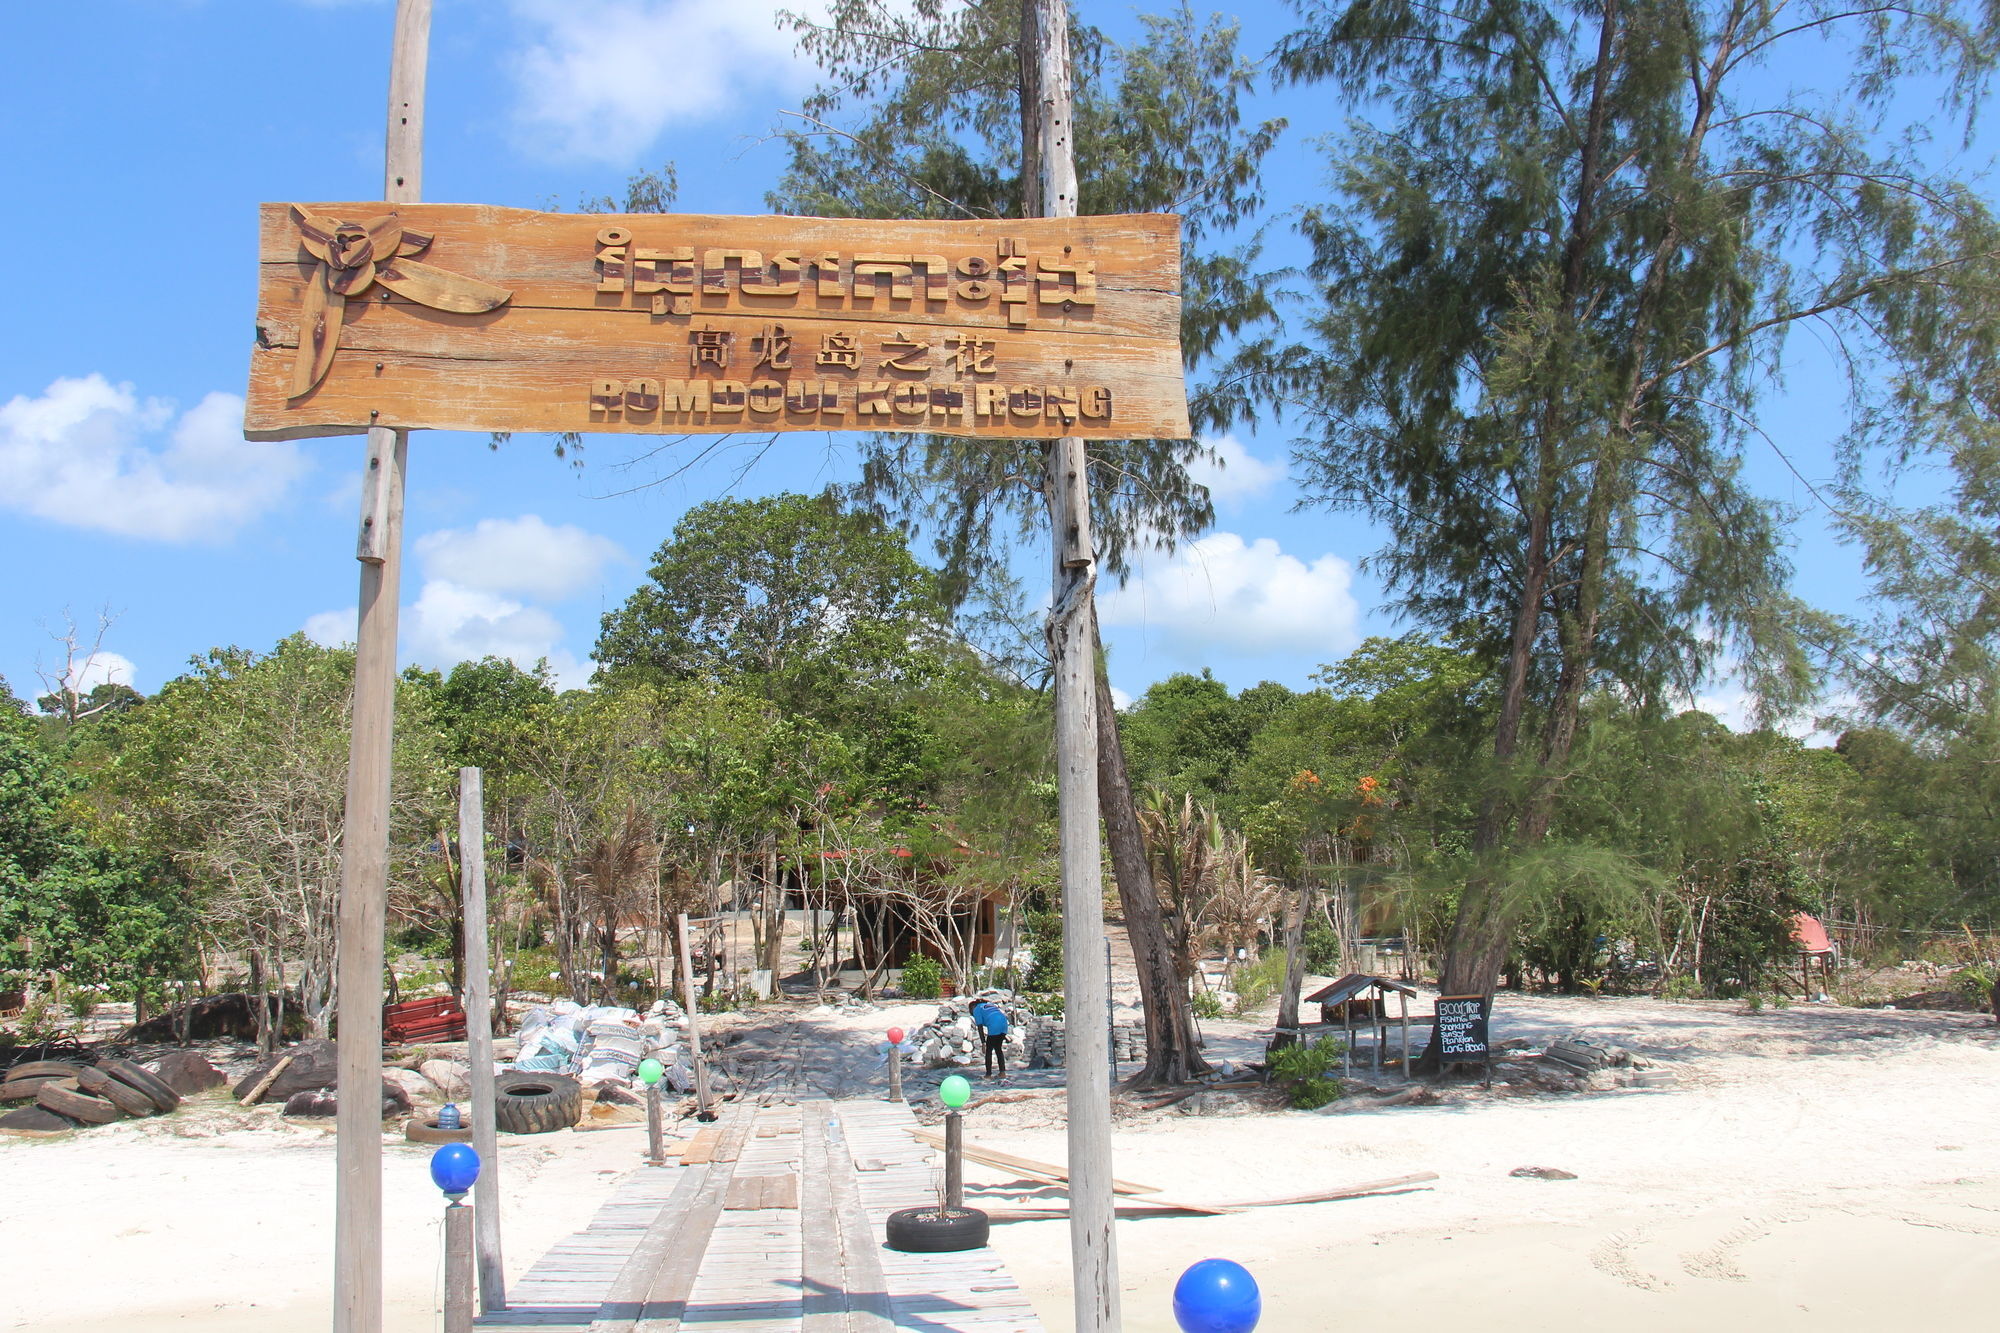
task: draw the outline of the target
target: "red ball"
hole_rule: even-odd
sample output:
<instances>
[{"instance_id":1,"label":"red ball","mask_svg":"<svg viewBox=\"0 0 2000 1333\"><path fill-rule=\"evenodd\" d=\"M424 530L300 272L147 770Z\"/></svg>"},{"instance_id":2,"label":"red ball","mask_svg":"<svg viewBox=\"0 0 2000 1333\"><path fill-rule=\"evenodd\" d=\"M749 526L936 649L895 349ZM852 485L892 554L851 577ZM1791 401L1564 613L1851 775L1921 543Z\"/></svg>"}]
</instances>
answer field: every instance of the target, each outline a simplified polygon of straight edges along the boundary
<instances>
[{"instance_id":1,"label":"red ball","mask_svg":"<svg viewBox=\"0 0 2000 1333\"><path fill-rule=\"evenodd\" d=\"M904 1037L904 1033L902 1029L898 1027L893 1027L888 1030L887 1035L888 1041L894 1045L900 1045Z\"/></svg>"}]
</instances>

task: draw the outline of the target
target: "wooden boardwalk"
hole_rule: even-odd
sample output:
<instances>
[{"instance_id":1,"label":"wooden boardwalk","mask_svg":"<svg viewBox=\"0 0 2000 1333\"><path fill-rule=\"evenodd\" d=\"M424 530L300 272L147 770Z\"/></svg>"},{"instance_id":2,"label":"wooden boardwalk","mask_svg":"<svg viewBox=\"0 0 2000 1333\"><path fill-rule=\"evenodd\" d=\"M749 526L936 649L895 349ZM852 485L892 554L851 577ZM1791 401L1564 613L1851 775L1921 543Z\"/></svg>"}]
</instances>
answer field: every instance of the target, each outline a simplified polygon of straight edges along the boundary
<instances>
[{"instance_id":1,"label":"wooden boardwalk","mask_svg":"<svg viewBox=\"0 0 2000 1333\"><path fill-rule=\"evenodd\" d=\"M691 1145L687 1165L637 1169L621 1179L587 1228L556 1246L509 1288L510 1310L478 1318L479 1326L538 1329L560 1333L889 1333L893 1330L1040 1333L1042 1325L992 1250L914 1256L888 1250L881 1240L889 1212L936 1200L933 1152L906 1132L917 1123L907 1106L883 1101L809 1100L791 1104L727 1106L712 1133Z\"/></svg>"}]
</instances>

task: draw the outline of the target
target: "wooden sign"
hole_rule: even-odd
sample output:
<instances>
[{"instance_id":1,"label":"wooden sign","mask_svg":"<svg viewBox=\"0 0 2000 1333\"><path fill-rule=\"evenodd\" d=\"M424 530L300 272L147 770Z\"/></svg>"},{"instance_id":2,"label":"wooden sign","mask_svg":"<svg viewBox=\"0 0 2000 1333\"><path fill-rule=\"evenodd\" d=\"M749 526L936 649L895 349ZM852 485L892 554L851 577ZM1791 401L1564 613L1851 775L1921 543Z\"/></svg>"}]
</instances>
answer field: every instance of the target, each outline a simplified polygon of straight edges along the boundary
<instances>
[{"instance_id":1,"label":"wooden sign","mask_svg":"<svg viewBox=\"0 0 2000 1333\"><path fill-rule=\"evenodd\" d=\"M1181 438L1189 433L1180 345L1179 218L1155 214L1062 219L905 222L787 217L555 214L482 206L349 202L264 205L261 210L259 308L246 415L246 437L269 440L361 432L371 426L475 431L688 433L869 430L998 437Z\"/></svg>"},{"instance_id":2,"label":"wooden sign","mask_svg":"<svg viewBox=\"0 0 2000 1333\"><path fill-rule=\"evenodd\" d=\"M1485 1061L1490 1058L1488 997L1480 995L1466 996L1440 996L1436 1002L1436 1037L1440 1058L1444 1061Z\"/></svg>"}]
</instances>

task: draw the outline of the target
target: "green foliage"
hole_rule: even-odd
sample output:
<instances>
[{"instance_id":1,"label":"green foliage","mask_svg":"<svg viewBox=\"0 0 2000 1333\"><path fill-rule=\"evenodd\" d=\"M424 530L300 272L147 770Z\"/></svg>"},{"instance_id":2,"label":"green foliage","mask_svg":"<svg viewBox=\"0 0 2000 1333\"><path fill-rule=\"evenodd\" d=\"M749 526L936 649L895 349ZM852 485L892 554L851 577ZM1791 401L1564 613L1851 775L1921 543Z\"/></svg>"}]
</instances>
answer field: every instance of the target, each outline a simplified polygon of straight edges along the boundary
<instances>
[{"instance_id":1,"label":"green foliage","mask_svg":"<svg viewBox=\"0 0 2000 1333\"><path fill-rule=\"evenodd\" d=\"M167 981L191 974L197 919L184 882L164 863L143 853L110 849L95 841L75 797L83 784L40 740L21 706L0 681L0 975L58 974L74 986L104 986L126 997L158 997Z\"/></svg>"},{"instance_id":2,"label":"green foliage","mask_svg":"<svg viewBox=\"0 0 2000 1333\"><path fill-rule=\"evenodd\" d=\"M900 988L905 995L914 999L934 999L940 995L944 969L940 961L923 954L912 954L902 967Z\"/></svg>"},{"instance_id":3,"label":"green foliage","mask_svg":"<svg viewBox=\"0 0 2000 1333\"><path fill-rule=\"evenodd\" d=\"M1224 1010L1221 1000L1215 992L1201 986L1192 993L1190 1008L1197 1018L1217 1020L1223 1016Z\"/></svg>"},{"instance_id":4,"label":"green foliage","mask_svg":"<svg viewBox=\"0 0 2000 1333\"><path fill-rule=\"evenodd\" d=\"M810 119L790 135L791 163L769 201L776 212L829 216L939 218L1037 216L1035 146L1021 143L1021 0L920 1L836 0L825 20L795 19L802 51L819 65L824 81L804 107ZM1124 48L1079 22L1072 25L1075 78L1072 136L1083 213L1175 212L1183 225L1183 346L1192 362L1211 354L1222 338L1270 313L1267 288L1252 271L1253 247L1235 245L1234 231L1261 206L1260 164L1284 123L1243 126L1240 105L1254 71L1238 53L1235 26L1182 9L1164 16L1143 16L1144 39ZM1009 549L1034 537L1046 522L1041 483L1045 445L915 434L867 436L856 497L931 537L951 605L978 597L1000 606ZM1196 537L1214 521L1210 496L1187 473L1203 446L1191 440L1090 442L1094 534L1102 569L1122 578L1136 549ZM826 132L846 112L854 123Z\"/></svg>"},{"instance_id":5,"label":"green foliage","mask_svg":"<svg viewBox=\"0 0 2000 1333\"><path fill-rule=\"evenodd\" d=\"M1231 983L1237 995L1236 1010L1239 1015L1250 1015L1259 1009L1278 993L1285 981L1285 958L1283 949L1267 950L1256 962L1235 970L1231 977Z\"/></svg>"},{"instance_id":6,"label":"green foliage","mask_svg":"<svg viewBox=\"0 0 2000 1333\"><path fill-rule=\"evenodd\" d=\"M1301 948L1306 972L1322 976L1333 976L1340 967L1342 959L1341 943L1337 934L1325 920L1316 915L1308 919L1303 932Z\"/></svg>"},{"instance_id":7,"label":"green foliage","mask_svg":"<svg viewBox=\"0 0 2000 1333\"><path fill-rule=\"evenodd\" d=\"M1952 989L1969 1001L1982 1007L1991 1004L1994 998L1996 983L2000 981L2000 969L1989 963L1976 963L1965 966L1953 976Z\"/></svg>"},{"instance_id":8,"label":"green foliage","mask_svg":"<svg viewBox=\"0 0 2000 1333\"><path fill-rule=\"evenodd\" d=\"M1311 1042L1296 1042L1271 1052L1267 1060L1273 1082L1284 1090L1294 1108L1307 1110L1316 1109L1337 1100L1344 1092L1343 1084L1330 1073L1338 1063L1346 1045L1330 1034Z\"/></svg>"},{"instance_id":9,"label":"green foliage","mask_svg":"<svg viewBox=\"0 0 2000 1333\"><path fill-rule=\"evenodd\" d=\"M1062 922L1060 912L1051 910L1031 910L1022 913L1023 934L1031 953L1031 963L1023 985L1026 990L1038 992L1059 992L1064 986L1064 974Z\"/></svg>"},{"instance_id":10,"label":"green foliage","mask_svg":"<svg viewBox=\"0 0 2000 1333\"><path fill-rule=\"evenodd\" d=\"M1065 1012L1065 1003L1063 994L1059 991L1042 991L1023 994L1021 1000L1030 1013L1040 1016L1051 1017L1062 1016Z\"/></svg>"}]
</instances>

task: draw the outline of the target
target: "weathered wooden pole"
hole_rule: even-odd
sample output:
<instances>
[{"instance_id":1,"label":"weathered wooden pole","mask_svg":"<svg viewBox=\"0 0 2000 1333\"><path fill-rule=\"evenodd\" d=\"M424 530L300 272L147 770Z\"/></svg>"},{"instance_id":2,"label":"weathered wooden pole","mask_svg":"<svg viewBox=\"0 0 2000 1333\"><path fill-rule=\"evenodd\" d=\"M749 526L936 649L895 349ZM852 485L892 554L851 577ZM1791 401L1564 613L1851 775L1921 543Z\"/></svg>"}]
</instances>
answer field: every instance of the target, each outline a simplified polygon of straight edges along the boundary
<instances>
[{"instance_id":1,"label":"weathered wooden pole","mask_svg":"<svg viewBox=\"0 0 2000 1333\"><path fill-rule=\"evenodd\" d=\"M408 433L380 427L369 430L357 556L361 566L350 758L342 847L342 880L338 922L338 1075L334 1333L379 1333L382 1322L381 1014L402 519ZM422 122L431 0L399 0L391 61L384 194L389 203L414 202L420 197Z\"/></svg>"},{"instance_id":2,"label":"weathered wooden pole","mask_svg":"<svg viewBox=\"0 0 2000 1333\"><path fill-rule=\"evenodd\" d=\"M700 1041L698 1001L694 986L691 958L691 940L687 915L683 912L677 916L680 973L682 979L683 1001L688 1022L688 1043L691 1064L694 1074L698 1119L706 1121L714 1118L711 1108L708 1074L702 1054Z\"/></svg>"},{"instance_id":3,"label":"weathered wooden pole","mask_svg":"<svg viewBox=\"0 0 2000 1333\"><path fill-rule=\"evenodd\" d=\"M465 766L459 770L460 797L459 810L460 886L466 989L462 1002L467 1016L467 1051L473 1146L483 1167L474 1186L478 1285L481 1311L492 1312L507 1308L501 1243L499 1164L495 1110L495 1076L484 845L483 770Z\"/></svg>"},{"instance_id":4,"label":"weathered wooden pole","mask_svg":"<svg viewBox=\"0 0 2000 1333\"><path fill-rule=\"evenodd\" d=\"M1048 450L1045 489L1052 525L1053 599L1048 631L1054 666L1067 1023L1067 1131L1075 1329L1080 1333L1117 1333L1121 1326L1114 1225L1111 1136L1110 995L1103 957L1101 849L1097 793L1096 681L1091 626L1095 571L1086 452L1081 438L1064 436ZM1044 217L1073 218L1079 211L1072 132L1072 71L1067 0L1034 0L1034 47L1032 105L1039 156L1039 211Z\"/></svg>"},{"instance_id":5,"label":"weathered wooden pole","mask_svg":"<svg viewBox=\"0 0 2000 1333\"><path fill-rule=\"evenodd\" d=\"M443 1320L444 1333L472 1333L475 1312L474 1281L474 1235L478 1210L466 1208L461 1201L454 1201L445 1209L445 1286Z\"/></svg>"}]
</instances>

